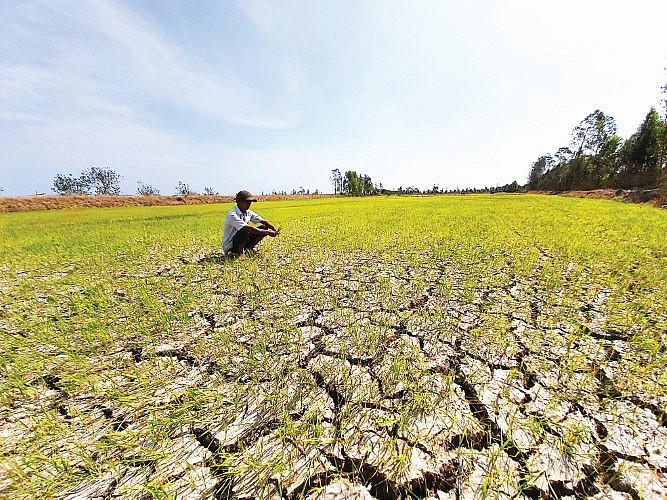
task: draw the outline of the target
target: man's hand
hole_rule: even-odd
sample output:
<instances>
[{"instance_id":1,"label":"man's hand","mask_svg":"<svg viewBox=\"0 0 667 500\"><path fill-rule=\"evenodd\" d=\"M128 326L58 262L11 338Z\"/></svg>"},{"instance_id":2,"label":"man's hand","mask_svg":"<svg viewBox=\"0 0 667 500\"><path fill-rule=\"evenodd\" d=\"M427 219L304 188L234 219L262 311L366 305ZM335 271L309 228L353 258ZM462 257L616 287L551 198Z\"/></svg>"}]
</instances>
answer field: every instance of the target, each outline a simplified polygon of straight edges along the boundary
<instances>
[{"instance_id":1,"label":"man's hand","mask_svg":"<svg viewBox=\"0 0 667 500\"><path fill-rule=\"evenodd\" d=\"M269 221L265 220L264 219L262 223L266 228L266 232L263 234L273 237L277 236L280 232L280 228L277 228L270 223Z\"/></svg>"}]
</instances>

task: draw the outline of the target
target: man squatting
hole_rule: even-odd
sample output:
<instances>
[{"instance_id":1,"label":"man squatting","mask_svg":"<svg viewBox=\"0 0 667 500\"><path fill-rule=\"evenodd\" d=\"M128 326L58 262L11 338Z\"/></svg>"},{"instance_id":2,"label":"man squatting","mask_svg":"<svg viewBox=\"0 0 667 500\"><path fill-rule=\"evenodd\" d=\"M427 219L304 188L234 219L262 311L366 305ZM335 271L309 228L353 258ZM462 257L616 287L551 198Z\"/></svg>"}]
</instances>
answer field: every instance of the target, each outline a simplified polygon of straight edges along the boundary
<instances>
[{"instance_id":1,"label":"man squatting","mask_svg":"<svg viewBox=\"0 0 667 500\"><path fill-rule=\"evenodd\" d=\"M254 251L255 246L266 236L276 237L280 232L268 221L262 218L256 213L250 210L251 203L258 201L250 192L243 190L238 192L235 199L237 205L229 211L225 220L223 237L222 242L223 250L226 255L235 256L243 255L245 251ZM249 223L258 224L258 226L253 226Z\"/></svg>"}]
</instances>

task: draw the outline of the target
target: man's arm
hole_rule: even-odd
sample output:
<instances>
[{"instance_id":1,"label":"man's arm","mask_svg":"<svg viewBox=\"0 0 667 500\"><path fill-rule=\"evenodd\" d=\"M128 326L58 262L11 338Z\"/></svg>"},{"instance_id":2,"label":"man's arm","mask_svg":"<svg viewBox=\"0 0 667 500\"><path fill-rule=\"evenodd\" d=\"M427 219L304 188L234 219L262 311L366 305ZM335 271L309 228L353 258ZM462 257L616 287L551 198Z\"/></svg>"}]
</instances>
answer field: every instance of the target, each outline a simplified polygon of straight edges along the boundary
<instances>
[{"instance_id":1,"label":"man's arm","mask_svg":"<svg viewBox=\"0 0 667 500\"><path fill-rule=\"evenodd\" d=\"M262 234L262 235L275 237L280 231L275 228L269 221L264 219L256 213L249 210L250 216L250 221L257 224L261 224L268 228L264 230L258 228L254 228L258 231L248 230L253 234Z\"/></svg>"},{"instance_id":2,"label":"man's arm","mask_svg":"<svg viewBox=\"0 0 667 500\"><path fill-rule=\"evenodd\" d=\"M269 221L265 220L263 220L262 223L263 224L270 229L276 231L276 229Z\"/></svg>"},{"instance_id":3,"label":"man's arm","mask_svg":"<svg viewBox=\"0 0 667 500\"><path fill-rule=\"evenodd\" d=\"M261 229L257 227L249 225L245 226L247 231L252 234L268 236L274 237L278 235L279 231L275 229L272 225L268 224L266 220L263 223L270 229Z\"/></svg>"}]
</instances>

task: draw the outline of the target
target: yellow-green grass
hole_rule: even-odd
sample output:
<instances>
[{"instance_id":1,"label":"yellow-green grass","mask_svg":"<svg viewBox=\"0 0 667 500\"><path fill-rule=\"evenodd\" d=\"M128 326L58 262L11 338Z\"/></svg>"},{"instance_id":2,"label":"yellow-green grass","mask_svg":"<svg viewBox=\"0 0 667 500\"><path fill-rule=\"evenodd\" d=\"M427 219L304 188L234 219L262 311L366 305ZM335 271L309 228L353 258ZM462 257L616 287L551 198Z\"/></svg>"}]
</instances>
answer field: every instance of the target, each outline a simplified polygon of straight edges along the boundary
<instances>
[{"instance_id":1,"label":"yellow-green grass","mask_svg":"<svg viewBox=\"0 0 667 500\"><path fill-rule=\"evenodd\" d=\"M0 496L56 495L83 482L123 476L123 467L155 466L169 453L160 446L184 428L193 436L233 422L253 393L276 409L259 440L276 428L281 440L322 452L323 443L338 439L354 449L343 429L357 417L352 406L376 397L362 392L368 380L354 371L368 355L372 378L403 391L394 413L386 411L376 422L392 422L394 440L417 446L400 431L435 402L429 378L441 372L429 366L440 342L465 353L463 367L442 376L446 388L468 376L481 395L486 379L471 377L466 364L484 362L538 376L546 388L549 370L555 373L554 405L565 402L595 421L586 397L626 401L664 416L667 393L667 212L653 207L600 200L528 195L410 196L406 197L334 198L258 202L252 208L283 230L278 238L266 238L253 258L228 260L221 257L222 223L231 205L86 209L0 214L0 421L9 422L0 428ZM289 466L288 451L257 464L243 453L247 439L238 446L215 451L216 478L253 473L266 479ZM335 418L322 419L318 405L295 410L294 401L310 401L307 394L330 389L334 383L347 395ZM323 313L335 333L300 367L307 341L300 337L299 328ZM529 473L531 460L509 452L505 441L493 441L489 454L507 453L521 465L507 473L507 485L520 476L519 488L535 488ZM126 494L176 495L175 478L152 476ZM393 345L403 328L423 345ZM384 362L381 357L387 344L402 354ZM492 484L503 483L503 471L494 471ZM386 463L405 463L403 450ZM549 416L530 414L528 418L543 423ZM519 337L515 321L529 326ZM463 318L468 309L473 311L469 328ZM598 388L581 396L588 382ZM335 437L323 439L333 424ZM498 430L482 420L490 433Z\"/></svg>"}]
</instances>

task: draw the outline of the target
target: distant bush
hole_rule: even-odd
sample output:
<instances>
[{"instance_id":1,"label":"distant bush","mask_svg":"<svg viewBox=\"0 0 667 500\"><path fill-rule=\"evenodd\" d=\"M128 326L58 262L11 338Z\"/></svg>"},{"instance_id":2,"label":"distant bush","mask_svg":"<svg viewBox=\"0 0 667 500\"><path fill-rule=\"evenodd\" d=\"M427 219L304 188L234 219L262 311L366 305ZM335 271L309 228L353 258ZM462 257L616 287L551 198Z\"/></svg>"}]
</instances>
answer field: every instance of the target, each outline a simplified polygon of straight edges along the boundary
<instances>
[{"instance_id":1,"label":"distant bush","mask_svg":"<svg viewBox=\"0 0 667 500\"><path fill-rule=\"evenodd\" d=\"M190 188L188 184L184 183L181 181L179 181L177 186L175 189L175 194L177 195L184 196L198 194L195 192L190 190Z\"/></svg>"},{"instance_id":2,"label":"distant bush","mask_svg":"<svg viewBox=\"0 0 667 500\"><path fill-rule=\"evenodd\" d=\"M89 194L89 189L80 177L75 178L72 174L63 175L58 173L54 179L52 190L58 194L62 195L85 194Z\"/></svg>"},{"instance_id":3,"label":"distant bush","mask_svg":"<svg viewBox=\"0 0 667 500\"><path fill-rule=\"evenodd\" d=\"M140 195L144 196L159 195L160 193L159 189L156 188L150 185L146 185L141 182L143 181L137 181L138 186L137 189L137 193Z\"/></svg>"}]
</instances>

